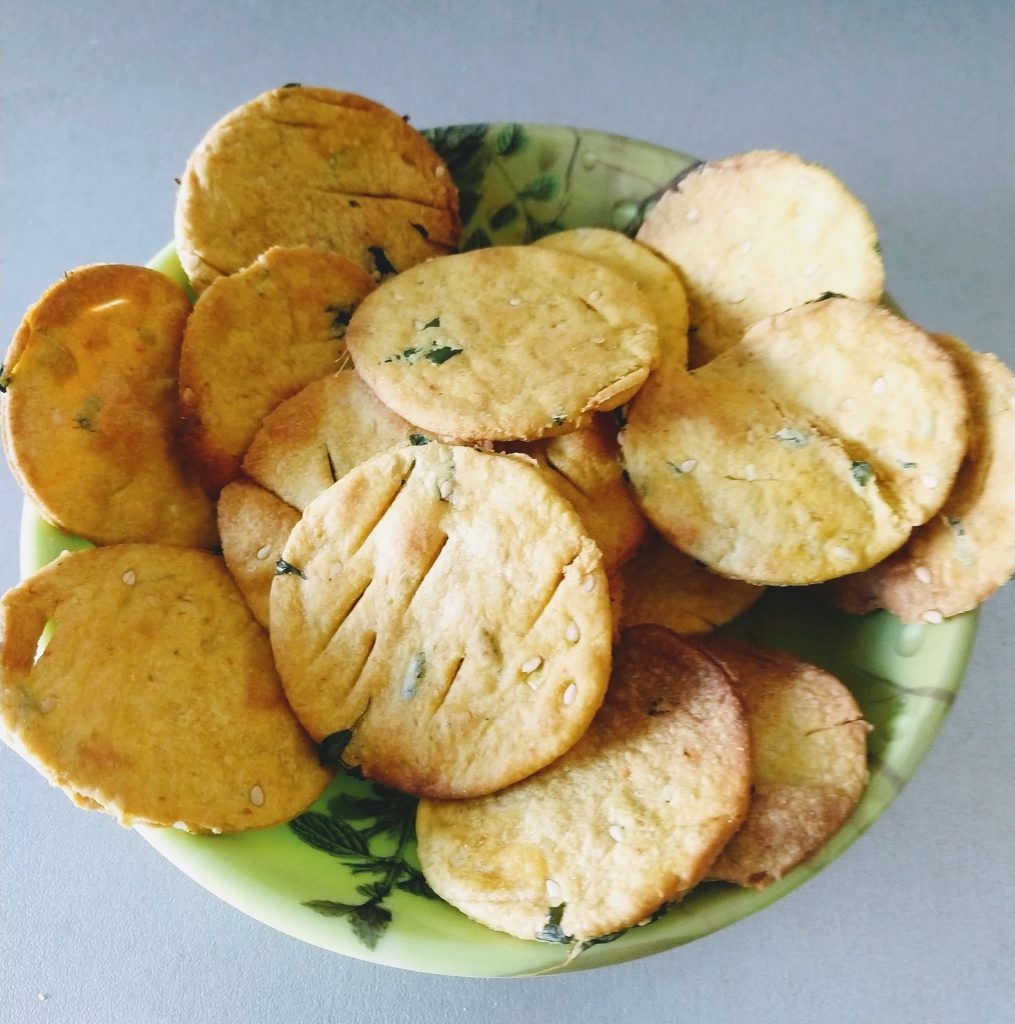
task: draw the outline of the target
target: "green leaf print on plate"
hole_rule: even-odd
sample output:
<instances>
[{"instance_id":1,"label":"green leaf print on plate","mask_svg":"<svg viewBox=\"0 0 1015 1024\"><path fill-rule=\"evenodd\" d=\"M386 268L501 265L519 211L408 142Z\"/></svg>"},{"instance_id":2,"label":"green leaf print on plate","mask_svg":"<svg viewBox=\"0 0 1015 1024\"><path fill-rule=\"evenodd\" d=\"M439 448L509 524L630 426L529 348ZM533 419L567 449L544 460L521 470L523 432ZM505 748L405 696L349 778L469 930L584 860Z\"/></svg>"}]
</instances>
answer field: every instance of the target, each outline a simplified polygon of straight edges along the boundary
<instances>
[{"instance_id":1,"label":"green leaf print on plate","mask_svg":"<svg viewBox=\"0 0 1015 1024\"><path fill-rule=\"evenodd\" d=\"M345 955L417 971L466 976L515 976L579 970L630 960L677 947L736 921L786 895L846 849L885 809L912 774L935 738L962 678L975 636L976 614L969 613L936 625L906 626L884 612L857 618L830 610L807 588L772 590L725 632L785 650L835 673L851 687L874 729L870 736L871 780L853 817L813 859L761 893L718 883L703 884L651 922L581 949L566 942L526 942L481 927L431 895L418 869L412 832L414 802L341 772L320 801L290 824L236 835L194 836L172 829L137 828L147 841L197 882L248 915L297 938ZM504 123L461 125L431 129L425 133L444 158L459 190L466 248L528 242L560 229L583 226L611 227L633 235L655 198L697 162L684 154L610 134L565 127ZM26 575L67 549L88 546L48 525L26 503L22 532L22 573ZM149 264L187 284L171 245ZM342 736L334 737L332 762L341 761ZM787 445L805 443L804 437L785 437Z\"/></svg>"}]
</instances>

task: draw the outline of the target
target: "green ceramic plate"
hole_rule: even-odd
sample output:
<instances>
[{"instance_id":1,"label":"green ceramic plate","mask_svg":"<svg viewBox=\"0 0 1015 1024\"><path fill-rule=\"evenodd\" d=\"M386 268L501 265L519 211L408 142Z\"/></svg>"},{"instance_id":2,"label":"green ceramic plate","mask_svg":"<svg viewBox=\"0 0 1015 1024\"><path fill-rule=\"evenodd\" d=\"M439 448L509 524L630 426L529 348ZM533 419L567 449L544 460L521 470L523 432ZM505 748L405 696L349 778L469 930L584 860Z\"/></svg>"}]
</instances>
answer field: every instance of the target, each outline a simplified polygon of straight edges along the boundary
<instances>
[{"instance_id":1,"label":"green ceramic plate","mask_svg":"<svg viewBox=\"0 0 1015 1024\"><path fill-rule=\"evenodd\" d=\"M814 859L760 894L713 882L701 886L655 922L632 929L612 941L577 950L564 945L522 941L485 929L425 892L411 844L412 801L348 778L339 779L311 811L290 825L232 836L193 836L169 829L138 829L145 839L198 883L247 914L283 932L335 952L383 964L436 973L471 976L513 976L590 968L637 958L683 944L740 919L782 897L839 855L878 817L912 775L939 730L964 673L976 630L976 614L963 615L936 626L905 626L884 612L857 619L823 608L806 589L772 591L726 631L790 651L835 673L852 688L874 730L870 737L871 780L854 816ZM598 225L633 231L656 192L694 163L691 157L641 142L592 131L538 125L482 124L434 129L427 133L444 157L459 188L467 247L531 240L564 227ZM57 531L26 506L22 535L22 572L30 573L65 549L86 545ZM171 246L155 257L151 265L186 283Z\"/></svg>"}]
</instances>

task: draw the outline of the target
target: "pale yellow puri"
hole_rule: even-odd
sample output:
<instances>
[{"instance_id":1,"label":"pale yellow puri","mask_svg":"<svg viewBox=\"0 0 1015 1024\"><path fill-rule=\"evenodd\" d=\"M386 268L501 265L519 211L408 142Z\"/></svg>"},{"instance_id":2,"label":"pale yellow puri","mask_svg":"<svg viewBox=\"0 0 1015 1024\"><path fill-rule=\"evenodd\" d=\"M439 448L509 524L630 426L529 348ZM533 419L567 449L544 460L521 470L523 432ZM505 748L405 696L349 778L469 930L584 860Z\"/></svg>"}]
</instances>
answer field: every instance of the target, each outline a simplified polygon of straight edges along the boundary
<instances>
[{"instance_id":1,"label":"pale yellow puri","mask_svg":"<svg viewBox=\"0 0 1015 1024\"><path fill-rule=\"evenodd\" d=\"M217 517L223 555L227 567L245 601L257 620L264 628L268 629L270 591L277 564L293 526L299 521L300 513L270 491L247 479L241 478L224 487L217 502Z\"/></svg>"},{"instance_id":2,"label":"pale yellow puri","mask_svg":"<svg viewBox=\"0 0 1015 1024\"><path fill-rule=\"evenodd\" d=\"M375 780L414 794L456 798L484 794L508 785L553 761L578 740L600 704L609 678L612 622L602 557L572 509L532 465L516 457L433 443L396 448L353 469L311 503L290 535L271 591L270 630L276 664L295 712L316 741L347 742L342 759Z\"/></svg>"},{"instance_id":3,"label":"pale yellow puri","mask_svg":"<svg viewBox=\"0 0 1015 1024\"><path fill-rule=\"evenodd\" d=\"M812 415L823 433L838 438L853 457L858 477L876 481L900 513L914 525L924 522L942 506L964 455L967 441L968 400L958 367L947 351L921 328L874 303L840 297L831 297L784 312L756 324L733 346L702 371L747 386L780 403L801 406Z\"/></svg>"},{"instance_id":4,"label":"pale yellow puri","mask_svg":"<svg viewBox=\"0 0 1015 1024\"><path fill-rule=\"evenodd\" d=\"M884 275L876 229L863 205L832 173L793 154L773 151L755 151L704 164L681 179L676 188L663 195L638 232L637 239L665 257L679 268L690 304L689 366L698 367L740 340L745 330L759 320L831 292L876 301L882 295Z\"/></svg>"},{"instance_id":5,"label":"pale yellow puri","mask_svg":"<svg viewBox=\"0 0 1015 1024\"><path fill-rule=\"evenodd\" d=\"M534 244L582 256L606 266L635 283L648 303L656 319L660 349L660 365L674 364L682 368L687 367L688 329L689 325L687 296L676 269L657 253L620 232L604 228L584 227L559 232L546 236Z\"/></svg>"},{"instance_id":6,"label":"pale yellow puri","mask_svg":"<svg viewBox=\"0 0 1015 1024\"><path fill-rule=\"evenodd\" d=\"M248 449L242 465L245 473L292 506L302 510L320 493L351 469L370 458L398 444L428 440L411 425L381 403L354 370L344 370L314 382L280 405L266 417Z\"/></svg>"},{"instance_id":7,"label":"pale yellow puri","mask_svg":"<svg viewBox=\"0 0 1015 1024\"><path fill-rule=\"evenodd\" d=\"M717 574L759 585L800 585L822 581L869 567L902 545L912 528L887 501L876 480L857 471L856 460L837 439L823 433L807 411L712 371L711 364L692 373L675 373L651 380L630 404L620 442L631 485L641 509L666 540Z\"/></svg>"},{"instance_id":8,"label":"pale yellow puri","mask_svg":"<svg viewBox=\"0 0 1015 1024\"><path fill-rule=\"evenodd\" d=\"M587 427L538 441L518 444L513 448L534 459L548 480L574 507L585 527L602 552L605 570L611 574L632 556L645 536L648 524L637 507L623 478L616 440L616 428L607 417L597 415Z\"/></svg>"},{"instance_id":9,"label":"pale yellow puri","mask_svg":"<svg viewBox=\"0 0 1015 1024\"><path fill-rule=\"evenodd\" d=\"M582 257L533 246L504 246L437 258L384 282L355 312L346 340L357 370L382 401L405 419L442 438L461 441L531 440L573 430L588 423L595 412L613 409L635 394L659 358L655 318L637 286L609 269Z\"/></svg>"},{"instance_id":10,"label":"pale yellow puri","mask_svg":"<svg viewBox=\"0 0 1015 1024\"><path fill-rule=\"evenodd\" d=\"M26 313L4 360L3 440L12 471L29 498L48 520L70 533L98 543L154 541L212 548L217 541L213 507L179 452L180 416L177 397L177 369L184 326L191 307L184 290L164 275L140 267L102 264L75 269L54 285Z\"/></svg>"},{"instance_id":11,"label":"pale yellow puri","mask_svg":"<svg viewBox=\"0 0 1015 1024\"><path fill-rule=\"evenodd\" d=\"M970 431L968 451L940 512L913 532L906 544L896 553L865 572L835 580L824 592L837 607L860 615L884 607L905 622L935 624L950 616L971 610L1002 586L1015 570L1015 383L1011 371L992 355L973 352L960 339L940 334L933 336L954 359L969 397Z\"/></svg>"},{"instance_id":12,"label":"pale yellow puri","mask_svg":"<svg viewBox=\"0 0 1015 1024\"><path fill-rule=\"evenodd\" d=\"M685 641L659 626L641 626L624 632L617 650L612 680L604 705L581 741L563 757L534 776L496 794L469 801L421 801L417 815L418 855L428 882L441 897L485 925L522 938L567 942L594 939L641 923L664 904L677 900L698 882L747 811L751 774L749 732L727 674Z\"/></svg>"},{"instance_id":13,"label":"pale yellow puri","mask_svg":"<svg viewBox=\"0 0 1015 1024\"><path fill-rule=\"evenodd\" d=\"M831 674L791 656L716 636L700 643L731 675L735 690L743 704L751 732L754 777L748 817L708 871L708 877L762 890L816 853L837 832L855 808L868 779L867 736L871 728L847 687Z\"/></svg>"},{"instance_id":14,"label":"pale yellow puri","mask_svg":"<svg viewBox=\"0 0 1015 1024\"><path fill-rule=\"evenodd\" d=\"M106 811L125 825L145 823L202 832L228 832L282 823L305 809L325 789L330 773L319 765L316 749L290 711L272 663L268 637L252 617L219 558L194 549L132 543L66 554L7 593L0 603L3 644L0 653L0 713L4 740L81 805ZM47 622L55 625L40 657L36 648Z\"/></svg>"},{"instance_id":15,"label":"pale yellow puri","mask_svg":"<svg viewBox=\"0 0 1015 1024\"><path fill-rule=\"evenodd\" d=\"M639 551L622 568L620 574L624 581L621 623L624 628L643 623L653 623L665 626L682 635L703 634L731 621L745 611L761 596L765 588L715 575L694 559L670 545L653 530Z\"/></svg>"},{"instance_id":16,"label":"pale yellow puri","mask_svg":"<svg viewBox=\"0 0 1015 1024\"><path fill-rule=\"evenodd\" d=\"M198 293L220 276L236 273L273 245L308 245L341 253L371 274L385 275L457 247L461 231L456 190L442 161L426 140L401 117L375 101L350 93L315 87L293 86L266 92L226 115L210 129L191 155L181 181L175 211L175 240L181 263Z\"/></svg>"},{"instance_id":17,"label":"pale yellow puri","mask_svg":"<svg viewBox=\"0 0 1015 1024\"><path fill-rule=\"evenodd\" d=\"M254 263L232 276L217 279L198 299L185 331L180 359L179 382L181 407L185 417L185 443L207 490L214 495L239 473L241 459L266 415L310 382L335 372L348 360L343 336L356 306L375 287L369 275L342 255L304 247L274 248L259 256Z\"/></svg>"}]
</instances>

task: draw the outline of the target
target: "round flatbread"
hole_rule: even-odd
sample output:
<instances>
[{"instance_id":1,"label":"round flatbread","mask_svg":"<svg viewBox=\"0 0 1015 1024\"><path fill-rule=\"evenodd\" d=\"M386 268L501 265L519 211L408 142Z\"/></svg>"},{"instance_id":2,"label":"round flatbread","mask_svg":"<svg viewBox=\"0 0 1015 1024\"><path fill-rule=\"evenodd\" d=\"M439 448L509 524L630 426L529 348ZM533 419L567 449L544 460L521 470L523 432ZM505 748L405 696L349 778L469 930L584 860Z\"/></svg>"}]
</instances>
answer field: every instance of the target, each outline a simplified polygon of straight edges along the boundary
<instances>
[{"instance_id":1,"label":"round flatbread","mask_svg":"<svg viewBox=\"0 0 1015 1024\"><path fill-rule=\"evenodd\" d=\"M976 607L1005 583L1015 571L1015 402L1015 384L1011 371L993 356L974 352L959 339L939 333L934 339L946 349L959 369L969 399L970 427L968 450L940 513L915 530L900 550L865 572L833 581L822 591L835 606L855 614L863 614L885 607L904 622L933 624Z\"/></svg>"},{"instance_id":2,"label":"round flatbread","mask_svg":"<svg viewBox=\"0 0 1015 1024\"><path fill-rule=\"evenodd\" d=\"M881 298L884 276L876 230L865 208L830 171L788 152L756 151L705 164L682 178L677 187L664 195L638 231L637 239L667 258L680 269L690 305L689 366L698 367L739 341L745 330L757 321L831 292L875 301Z\"/></svg>"},{"instance_id":3,"label":"round flatbread","mask_svg":"<svg viewBox=\"0 0 1015 1024\"><path fill-rule=\"evenodd\" d=\"M321 794L331 775L318 764L316 749L292 715L273 667L267 636L253 619L220 560L205 551L154 545L118 545L66 554L6 594L0 603L3 643L0 659L0 712L5 740L79 803L100 808L127 825L138 823L180 827L193 832L226 832L272 825L292 818ZM37 644L48 621L56 624L43 653L37 657Z\"/></svg>"},{"instance_id":4,"label":"round flatbread","mask_svg":"<svg viewBox=\"0 0 1015 1024\"><path fill-rule=\"evenodd\" d=\"M856 473L876 480L890 502L914 525L923 522L941 508L967 448L968 399L954 359L921 328L873 303L832 296L760 321L701 374L716 374L751 388L787 406L790 402L806 409L826 435L838 438L858 463Z\"/></svg>"},{"instance_id":5,"label":"round flatbread","mask_svg":"<svg viewBox=\"0 0 1015 1024\"><path fill-rule=\"evenodd\" d=\"M222 490L217 503L218 526L225 563L245 601L257 620L264 628L268 629L270 591L278 560L281 556L290 532L300 517L299 511L256 483L242 478L229 484Z\"/></svg>"},{"instance_id":6,"label":"round flatbread","mask_svg":"<svg viewBox=\"0 0 1015 1024\"><path fill-rule=\"evenodd\" d=\"M625 463L643 511L667 540L720 574L759 584L807 584L867 569L903 545L911 530L940 508L966 448L966 400L954 364L922 330L870 303L831 297L775 316L754 326L739 343L693 373L653 376L630 404L621 440Z\"/></svg>"},{"instance_id":7,"label":"round flatbread","mask_svg":"<svg viewBox=\"0 0 1015 1024\"><path fill-rule=\"evenodd\" d=\"M250 266L229 277L217 279L198 299L185 331L179 369L181 407L185 417L185 443L207 490L213 495L238 475L242 457L266 415L310 382L335 372L348 359L343 338L356 305L375 287L370 276L346 258L320 249L275 247L262 255Z\"/></svg>"},{"instance_id":8,"label":"round flatbread","mask_svg":"<svg viewBox=\"0 0 1015 1024\"><path fill-rule=\"evenodd\" d=\"M384 784L421 795L461 797L494 791L539 769L577 742L601 702L609 676L611 623L606 578L599 553L574 512L532 465L513 457L435 443L397 448L352 470L310 504L288 540L271 593L271 638L277 666L294 710L314 738L342 751L342 760Z\"/></svg>"},{"instance_id":9,"label":"round flatbread","mask_svg":"<svg viewBox=\"0 0 1015 1024\"><path fill-rule=\"evenodd\" d=\"M657 331L652 312L636 286L609 269L584 258L537 247L507 246L473 251L430 261L383 283L357 310L345 339L357 370L384 403L410 422L441 437L461 441L529 440L570 431L588 423L596 411L612 409L626 401L640 386L658 359Z\"/></svg>"},{"instance_id":10,"label":"round flatbread","mask_svg":"<svg viewBox=\"0 0 1015 1024\"><path fill-rule=\"evenodd\" d=\"M825 436L801 408L787 406L703 368L696 372L653 377L628 408L628 422L619 437L626 467L640 508L667 541L718 574L758 585L799 585L826 580L873 565L903 543L910 529L886 500L875 480L859 481L853 459L836 439Z\"/></svg>"},{"instance_id":11,"label":"round flatbread","mask_svg":"<svg viewBox=\"0 0 1015 1024\"><path fill-rule=\"evenodd\" d=\"M180 417L177 396L177 370L184 327L191 307L184 290L164 275L141 267L104 264L78 268L52 287L27 312L4 361L3 438L11 468L23 490L46 518L71 534L102 544L130 541L153 541L207 547L217 543L213 507L179 453Z\"/></svg>"},{"instance_id":12,"label":"round flatbread","mask_svg":"<svg viewBox=\"0 0 1015 1024\"><path fill-rule=\"evenodd\" d=\"M537 241L536 245L585 257L610 268L636 285L651 308L657 323L661 365L671 362L684 369L687 365L688 305L685 290L674 267L654 251L619 232L603 228L585 227L553 233Z\"/></svg>"},{"instance_id":13,"label":"round flatbread","mask_svg":"<svg viewBox=\"0 0 1015 1024\"><path fill-rule=\"evenodd\" d=\"M868 779L866 738L871 728L847 687L831 674L783 653L750 646L724 637L710 637L701 644L731 675L736 692L743 704L751 734L754 779L748 817L708 871L708 877L762 890L814 854L838 831L858 803Z\"/></svg>"},{"instance_id":14,"label":"round flatbread","mask_svg":"<svg viewBox=\"0 0 1015 1024\"><path fill-rule=\"evenodd\" d=\"M622 567L620 574L624 582L621 627L625 628L644 623L655 623L683 635L702 634L733 620L758 600L765 588L715 575L694 559L675 548L653 531L638 553Z\"/></svg>"},{"instance_id":15,"label":"round flatbread","mask_svg":"<svg viewBox=\"0 0 1015 1024\"><path fill-rule=\"evenodd\" d=\"M198 293L219 276L236 273L273 245L308 245L341 253L370 273L382 275L404 269L430 257L456 248L460 235L456 190L445 166L421 134L383 105L354 94L294 85L267 92L226 115L210 129L191 156L181 180L175 214L175 239L181 263Z\"/></svg>"},{"instance_id":16,"label":"round flatbread","mask_svg":"<svg viewBox=\"0 0 1015 1024\"><path fill-rule=\"evenodd\" d=\"M624 483L616 439L616 429L605 417L596 417L588 427L538 441L519 444L513 448L533 458L548 480L574 507L589 534L602 552L605 570L611 574L632 556L644 538L648 526Z\"/></svg>"},{"instance_id":17,"label":"round flatbread","mask_svg":"<svg viewBox=\"0 0 1015 1024\"><path fill-rule=\"evenodd\" d=\"M244 456L243 469L248 475L289 504L302 510L318 495L351 469L370 458L398 444L424 442L429 439L379 401L354 370L344 370L312 383L283 403L265 418Z\"/></svg>"},{"instance_id":18,"label":"round flatbread","mask_svg":"<svg viewBox=\"0 0 1015 1024\"><path fill-rule=\"evenodd\" d=\"M514 787L481 799L451 802L422 800L417 813L418 855L428 882L441 897L485 925L525 939L592 940L640 923L665 903L676 900L697 883L746 814L750 785L750 745L745 720L726 673L684 641L661 627L645 626L625 631L617 649L612 679L604 705L580 743L552 765Z\"/></svg>"}]
</instances>

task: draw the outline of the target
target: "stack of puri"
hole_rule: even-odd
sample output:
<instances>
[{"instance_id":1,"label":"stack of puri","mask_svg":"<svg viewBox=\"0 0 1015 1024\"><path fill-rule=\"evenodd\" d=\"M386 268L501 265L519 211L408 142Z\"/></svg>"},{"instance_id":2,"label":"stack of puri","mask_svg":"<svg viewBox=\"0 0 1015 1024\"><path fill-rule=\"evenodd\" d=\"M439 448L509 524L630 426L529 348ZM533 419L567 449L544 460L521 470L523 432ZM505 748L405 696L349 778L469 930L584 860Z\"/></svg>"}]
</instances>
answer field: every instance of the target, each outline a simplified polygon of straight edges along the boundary
<instances>
[{"instance_id":1,"label":"stack of puri","mask_svg":"<svg viewBox=\"0 0 1015 1024\"><path fill-rule=\"evenodd\" d=\"M288 821L320 795L333 773L317 755L340 738L343 765L421 799L417 822L421 865L433 890L482 924L528 939L590 942L642 922L707 878L763 888L815 853L852 813L867 780L866 723L847 687L813 664L706 633L735 619L769 586L819 586L824 597L860 614L879 607L930 625L975 605L1009 578L1015 560L1011 373L953 338L931 335L879 305L884 279L875 230L861 204L828 172L788 154L754 153L696 167L663 196L634 239L596 227L562 232L537 244L461 252L457 196L442 160L400 116L353 94L292 86L257 97L214 126L189 160L176 207L176 245L198 300L153 271L121 266L82 267L55 285L28 314L5 360L4 445L19 483L47 519L98 547L62 556L4 597L1 707L5 739L80 804L134 820L215 833Z\"/></svg>"}]
</instances>

